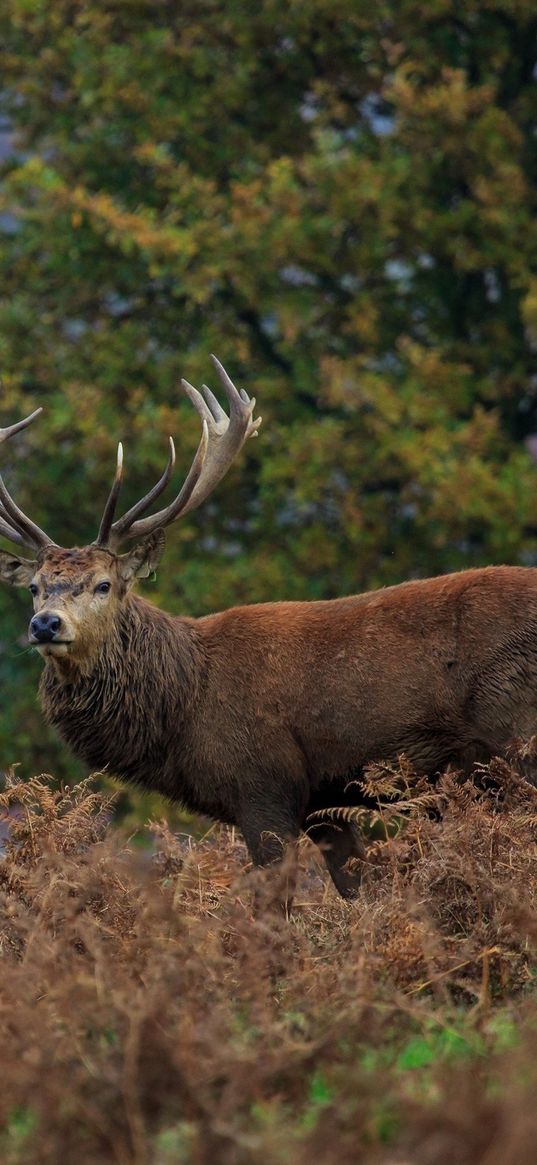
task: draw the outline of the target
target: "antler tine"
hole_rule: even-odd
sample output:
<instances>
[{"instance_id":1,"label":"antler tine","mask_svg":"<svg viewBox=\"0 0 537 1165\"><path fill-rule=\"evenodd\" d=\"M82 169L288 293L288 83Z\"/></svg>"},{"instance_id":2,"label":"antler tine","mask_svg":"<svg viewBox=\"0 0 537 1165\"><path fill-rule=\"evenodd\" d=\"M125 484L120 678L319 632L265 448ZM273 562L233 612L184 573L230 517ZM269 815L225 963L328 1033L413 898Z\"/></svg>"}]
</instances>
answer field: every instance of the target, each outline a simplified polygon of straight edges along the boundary
<instances>
[{"instance_id":1,"label":"antler tine","mask_svg":"<svg viewBox=\"0 0 537 1165\"><path fill-rule=\"evenodd\" d=\"M215 355L211 354L211 360L228 398L230 405L231 412L241 417L244 415L242 405L246 404L250 406L250 417L255 406L255 398L250 398L244 389L238 390L231 380L224 367Z\"/></svg>"},{"instance_id":2,"label":"antler tine","mask_svg":"<svg viewBox=\"0 0 537 1165\"><path fill-rule=\"evenodd\" d=\"M145 536L168 525L181 516L200 505L227 471L237 453L248 438L257 434L261 419L251 420L256 401L243 391L239 392L218 360L213 355L212 360L229 402L229 417L210 389L204 384L201 392L183 379L182 387L201 419L202 433L198 449L186 479L178 495L170 505L153 515L141 517L164 489L171 476L175 458L173 442L170 437L170 453L167 467L162 477L153 489L105 532L108 543L115 546L122 540ZM98 544L103 545L100 534Z\"/></svg>"},{"instance_id":3,"label":"antler tine","mask_svg":"<svg viewBox=\"0 0 537 1165\"><path fill-rule=\"evenodd\" d=\"M16 544L24 547L28 547L28 542L20 531L12 526L5 518L5 511L2 510L2 515L0 518L0 535L10 541Z\"/></svg>"},{"instance_id":4,"label":"antler tine","mask_svg":"<svg viewBox=\"0 0 537 1165\"><path fill-rule=\"evenodd\" d=\"M245 442L251 437L257 437L262 418L252 419L256 401L255 397L250 398L245 390L238 390L231 380L222 364L215 355L211 355L211 360L226 393L230 408L230 417L225 413L211 391L204 385L205 400L186 380L181 381L183 388L200 414L203 406L204 415L210 414L209 427L210 447L204 471L189 501L182 510L182 516L198 507L221 480Z\"/></svg>"},{"instance_id":5,"label":"antler tine","mask_svg":"<svg viewBox=\"0 0 537 1165\"><path fill-rule=\"evenodd\" d=\"M225 412L222 408L219 402L210 389L206 384L202 384L202 389L205 399L212 413L214 419L217 423L222 422L227 427L228 418Z\"/></svg>"},{"instance_id":6,"label":"antler tine","mask_svg":"<svg viewBox=\"0 0 537 1165\"><path fill-rule=\"evenodd\" d=\"M207 422L203 418L202 425L202 433L197 451L186 479L179 493L175 499L168 507L149 517L134 522L127 527L122 527L118 535L116 525L112 529L112 537L118 541L123 538L143 537L156 530L166 526L182 513L202 473L208 449L209 437ZM120 519L119 525L124 520Z\"/></svg>"},{"instance_id":7,"label":"antler tine","mask_svg":"<svg viewBox=\"0 0 537 1165\"><path fill-rule=\"evenodd\" d=\"M2 443L17 433L30 425L43 411L42 407L40 407L27 417L5 428L0 428L0 443Z\"/></svg>"},{"instance_id":8,"label":"antler tine","mask_svg":"<svg viewBox=\"0 0 537 1165\"><path fill-rule=\"evenodd\" d=\"M101 548L105 548L108 544L118 499L121 490L123 479L123 447L121 442L118 442L116 468L114 479L103 513L95 545Z\"/></svg>"},{"instance_id":9,"label":"antler tine","mask_svg":"<svg viewBox=\"0 0 537 1165\"><path fill-rule=\"evenodd\" d=\"M45 532L30 519L24 513L17 505L10 495L0 474L0 533L10 540L20 545L26 546L35 551L54 544ZM0 444L28 426L43 412L41 407L22 420L4 428L0 429Z\"/></svg>"},{"instance_id":10,"label":"antler tine","mask_svg":"<svg viewBox=\"0 0 537 1165\"><path fill-rule=\"evenodd\" d=\"M211 353L211 359L228 397L231 409L243 419L247 418L248 422L244 440L252 436L257 436L259 428L262 422L262 417L258 417L255 421L251 420L256 403L256 397L250 398L247 392L243 389L238 390L231 380L224 367L215 355Z\"/></svg>"},{"instance_id":11,"label":"antler tine","mask_svg":"<svg viewBox=\"0 0 537 1165\"><path fill-rule=\"evenodd\" d=\"M166 467L160 479L145 496L113 524L113 537L120 539L136 519L140 518L161 494L169 482L173 473L176 458L173 438L169 436L169 453Z\"/></svg>"},{"instance_id":12,"label":"antler tine","mask_svg":"<svg viewBox=\"0 0 537 1165\"><path fill-rule=\"evenodd\" d=\"M50 537L21 510L9 493L1 475L0 476L0 499L2 503L2 516L7 519L15 531L19 533L24 540L23 544L33 550L39 550L49 545L54 545Z\"/></svg>"}]
</instances>

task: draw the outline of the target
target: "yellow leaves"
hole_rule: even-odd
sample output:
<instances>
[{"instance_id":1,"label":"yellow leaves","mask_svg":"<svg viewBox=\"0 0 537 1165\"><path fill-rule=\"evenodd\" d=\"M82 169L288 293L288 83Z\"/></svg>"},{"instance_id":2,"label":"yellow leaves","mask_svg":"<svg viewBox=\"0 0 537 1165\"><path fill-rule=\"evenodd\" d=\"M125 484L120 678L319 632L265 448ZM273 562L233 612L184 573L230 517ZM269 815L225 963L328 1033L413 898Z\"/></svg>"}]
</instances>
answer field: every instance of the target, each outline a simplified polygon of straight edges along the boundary
<instances>
[{"instance_id":1,"label":"yellow leaves","mask_svg":"<svg viewBox=\"0 0 537 1165\"><path fill-rule=\"evenodd\" d=\"M272 160L267 169L267 176L270 184L274 192L283 191L287 191L289 187L295 181L295 163L289 156L282 155Z\"/></svg>"},{"instance_id":2,"label":"yellow leaves","mask_svg":"<svg viewBox=\"0 0 537 1165\"><path fill-rule=\"evenodd\" d=\"M157 222L148 209L135 212L127 211L118 206L110 195L102 193L92 194L80 186L71 191L65 186L62 191L62 201L68 205L87 212L94 226L99 230L106 230L111 241L118 242L130 250L134 245L155 254L187 256L192 253L192 243L188 233Z\"/></svg>"},{"instance_id":3,"label":"yellow leaves","mask_svg":"<svg viewBox=\"0 0 537 1165\"><path fill-rule=\"evenodd\" d=\"M296 342L300 335L303 325L303 320L296 309L296 303L280 302L278 306L278 322L280 334L285 341L290 345Z\"/></svg>"},{"instance_id":4,"label":"yellow leaves","mask_svg":"<svg viewBox=\"0 0 537 1165\"><path fill-rule=\"evenodd\" d=\"M230 218L232 223L249 233L270 220L272 212L264 197L264 190L261 178L257 178L248 182L235 182L231 188L231 195Z\"/></svg>"},{"instance_id":5,"label":"yellow leaves","mask_svg":"<svg viewBox=\"0 0 537 1165\"><path fill-rule=\"evenodd\" d=\"M343 360L335 356L325 356L320 359L321 400L332 407L344 405L352 409L373 408L385 425L396 426L401 420L404 410L404 400L388 377L368 369L364 361L359 357Z\"/></svg>"},{"instance_id":6,"label":"yellow leaves","mask_svg":"<svg viewBox=\"0 0 537 1165\"><path fill-rule=\"evenodd\" d=\"M300 172L305 182L318 192L317 198L330 199L332 213L340 215L347 215L352 219L359 217L360 213L372 207L388 218L391 212L386 181L386 174L378 162L352 151L339 154L336 160L322 145L319 151L306 158L301 164Z\"/></svg>"},{"instance_id":7,"label":"yellow leaves","mask_svg":"<svg viewBox=\"0 0 537 1165\"><path fill-rule=\"evenodd\" d=\"M177 161L166 143L158 141L145 141L133 148L133 158L146 169L150 167L152 180L157 188L166 192L169 200L168 205L179 212L195 211L197 218L200 214L200 207L203 206L203 218L211 217L221 212L224 201L213 178L196 172L186 162Z\"/></svg>"},{"instance_id":8,"label":"yellow leaves","mask_svg":"<svg viewBox=\"0 0 537 1165\"><path fill-rule=\"evenodd\" d=\"M284 216L288 224L303 211L303 194L297 183L295 165L291 159L283 156L271 162L262 173L249 181L236 181L231 186L231 219L234 224L247 229L253 225L257 227Z\"/></svg>"},{"instance_id":9,"label":"yellow leaves","mask_svg":"<svg viewBox=\"0 0 537 1165\"><path fill-rule=\"evenodd\" d=\"M110 194L103 191L94 192L81 185L71 187L50 167L34 156L10 174L11 192L21 190L46 196L46 215L54 219L60 211L68 210L70 226L77 232L85 221L96 233L104 236L109 245L116 246L126 255L140 251L148 263L153 277L158 276L167 264L182 271L204 248L209 252L217 245L221 231L218 199L214 200L211 207L212 183L206 183L203 192L194 185L189 197L198 204L204 195L207 199L207 215L202 217L192 213L188 204L184 207L170 207L167 212L159 215L151 207L141 206L134 210L126 209ZM202 303L211 272L205 268L202 283L193 293ZM182 174L176 176L178 186Z\"/></svg>"},{"instance_id":10,"label":"yellow leaves","mask_svg":"<svg viewBox=\"0 0 537 1165\"><path fill-rule=\"evenodd\" d=\"M359 302L355 303L348 309L343 330L345 334L356 339L361 346L373 346L378 342L379 326L379 309L370 296L361 296Z\"/></svg>"},{"instance_id":11,"label":"yellow leaves","mask_svg":"<svg viewBox=\"0 0 537 1165\"><path fill-rule=\"evenodd\" d=\"M400 337L398 345L399 351L404 357L409 369L418 376L421 384L426 385L429 392L439 395L444 392L450 394L450 404L451 408L465 401L457 393L456 384L466 380L471 373L470 367L460 362L455 367L452 362L447 361L442 351L437 348L433 348L421 345L407 335Z\"/></svg>"},{"instance_id":12,"label":"yellow leaves","mask_svg":"<svg viewBox=\"0 0 537 1165\"><path fill-rule=\"evenodd\" d=\"M356 356L345 360L335 356L328 356L321 359L322 400L332 406L345 405L354 410L366 410L369 425L374 429L379 440L385 439L386 431L404 425L414 432L431 424L444 423L451 416L464 411L470 398L470 369L463 364L447 360L441 351L425 347L403 335L399 340L400 370L397 378L373 368L368 356Z\"/></svg>"},{"instance_id":13,"label":"yellow leaves","mask_svg":"<svg viewBox=\"0 0 537 1165\"><path fill-rule=\"evenodd\" d=\"M49 194L61 191L63 184L61 177L53 168L45 163L36 154L26 160L23 164L11 172L10 183L14 188L24 190L29 187L35 186L36 190L41 190Z\"/></svg>"},{"instance_id":14,"label":"yellow leaves","mask_svg":"<svg viewBox=\"0 0 537 1165\"><path fill-rule=\"evenodd\" d=\"M508 163L498 165L494 174L485 176L481 174L476 177L472 184L473 192L476 198L496 221L501 222L505 214L505 204L520 204L524 199L527 192L527 183L520 169L515 165ZM499 196L501 196L502 204L498 205Z\"/></svg>"},{"instance_id":15,"label":"yellow leaves","mask_svg":"<svg viewBox=\"0 0 537 1165\"><path fill-rule=\"evenodd\" d=\"M444 67L441 71L440 78L434 85L423 85L421 78L423 67L415 60L406 60L395 70L392 81L387 84L387 94L401 112L415 118L416 116L437 119L442 123L457 127L463 126L469 117L473 117L489 106L494 101L494 87L489 84L478 86L469 84L468 75L464 69Z\"/></svg>"}]
</instances>

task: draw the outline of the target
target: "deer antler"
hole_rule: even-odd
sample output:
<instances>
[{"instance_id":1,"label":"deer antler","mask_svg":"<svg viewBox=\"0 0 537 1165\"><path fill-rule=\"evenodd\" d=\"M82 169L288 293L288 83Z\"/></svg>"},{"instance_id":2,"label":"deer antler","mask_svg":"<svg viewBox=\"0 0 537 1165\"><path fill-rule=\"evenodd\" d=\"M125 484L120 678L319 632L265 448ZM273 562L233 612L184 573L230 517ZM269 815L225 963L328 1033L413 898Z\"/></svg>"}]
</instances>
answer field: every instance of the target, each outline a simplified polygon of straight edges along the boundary
<instances>
[{"instance_id":1,"label":"deer antler","mask_svg":"<svg viewBox=\"0 0 537 1165\"><path fill-rule=\"evenodd\" d=\"M113 518L123 474L121 445L118 451L118 460L115 478L102 518L96 543L100 547L117 547L122 540L145 536L170 524L191 510L198 507L223 477L246 440L256 435L262 418L252 419L256 398L250 399L244 390L237 390L219 361L212 355L212 361L228 398L230 409L229 417L224 411L210 389L204 384L201 393L186 381L182 379L182 386L201 418L202 432L197 451L186 479L178 495L167 507L148 517L142 517L163 491L171 477L175 462L175 448L171 437L168 463L162 476L155 486L121 518L114 522Z\"/></svg>"},{"instance_id":2,"label":"deer antler","mask_svg":"<svg viewBox=\"0 0 537 1165\"><path fill-rule=\"evenodd\" d=\"M55 545L45 532L23 513L9 493L0 474L0 533L9 540L17 544L37 551L48 545ZM4 442L31 424L43 410L39 408L30 415L24 419L0 430L0 445Z\"/></svg>"}]
</instances>

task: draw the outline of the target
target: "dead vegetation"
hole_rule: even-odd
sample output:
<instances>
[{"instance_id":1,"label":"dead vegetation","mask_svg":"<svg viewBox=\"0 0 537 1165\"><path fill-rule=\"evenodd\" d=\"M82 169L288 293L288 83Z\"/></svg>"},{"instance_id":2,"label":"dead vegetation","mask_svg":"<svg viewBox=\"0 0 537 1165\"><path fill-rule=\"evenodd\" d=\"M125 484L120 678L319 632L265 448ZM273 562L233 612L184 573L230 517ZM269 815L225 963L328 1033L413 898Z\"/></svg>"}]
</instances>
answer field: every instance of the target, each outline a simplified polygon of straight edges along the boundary
<instances>
[{"instance_id":1,"label":"dead vegetation","mask_svg":"<svg viewBox=\"0 0 537 1165\"><path fill-rule=\"evenodd\" d=\"M174 836L161 823L154 828L152 849L129 847L110 823L110 802L87 781L70 791L53 792L46 777L20 785L12 775L0 800L12 831L0 869L0 1052L3 1068L0 1096L0 1159L8 1165L68 1164L201 1165L308 1165L313 1159L321 1165L533 1165L537 1130L537 1007L534 987L537 933L537 790L520 775L528 754L510 764L497 760L481 773L478 787L448 772L432 790L406 770L370 769L367 791L375 804L365 823L372 837L358 901L350 907L328 885L314 846L304 840L294 918L286 925L273 905L275 873L251 874L241 840L229 831L215 829L200 843ZM252 914L253 882L262 902Z\"/></svg>"}]
</instances>

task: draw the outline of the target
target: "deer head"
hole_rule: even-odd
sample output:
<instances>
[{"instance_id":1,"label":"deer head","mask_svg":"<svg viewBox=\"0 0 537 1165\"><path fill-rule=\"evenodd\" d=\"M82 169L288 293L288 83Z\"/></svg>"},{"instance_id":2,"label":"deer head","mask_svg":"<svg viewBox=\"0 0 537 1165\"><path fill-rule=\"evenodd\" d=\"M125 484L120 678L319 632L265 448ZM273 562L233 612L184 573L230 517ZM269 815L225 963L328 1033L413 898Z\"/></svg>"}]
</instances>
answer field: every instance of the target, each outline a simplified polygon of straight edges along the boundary
<instances>
[{"instance_id":1,"label":"deer head","mask_svg":"<svg viewBox=\"0 0 537 1165\"><path fill-rule=\"evenodd\" d=\"M62 549L23 513L13 500L0 475L0 533L13 542L31 549L37 557L29 559L0 550L0 578L11 585L28 586L33 597L34 613L29 626L29 640L44 655L59 659L67 656L70 663L82 666L93 658L119 607L136 580L150 575L159 563L165 544L164 528L201 504L223 477L246 440L257 435L262 418L253 419L255 403L244 390L237 390L219 361L213 355L212 360L228 400L229 416L222 408L210 389L204 384L201 393L184 379L181 385L200 416L202 430L198 448L184 483L173 501L166 507L151 515L147 514L171 479L175 464L175 446L170 436L168 461L162 477L148 493L120 518L114 519L123 479L123 448L119 443L115 478L103 512L96 540L83 549ZM0 433L0 443L31 423L40 410ZM119 554L120 545L130 540L136 543L128 551Z\"/></svg>"}]
</instances>

